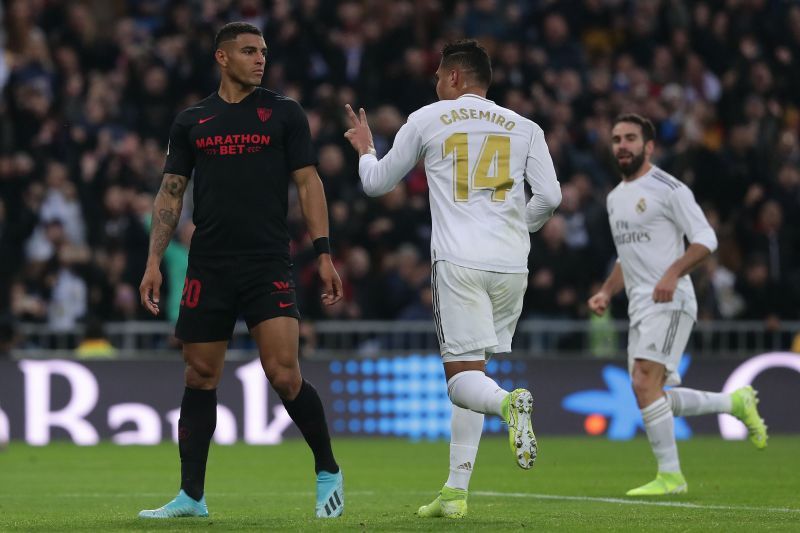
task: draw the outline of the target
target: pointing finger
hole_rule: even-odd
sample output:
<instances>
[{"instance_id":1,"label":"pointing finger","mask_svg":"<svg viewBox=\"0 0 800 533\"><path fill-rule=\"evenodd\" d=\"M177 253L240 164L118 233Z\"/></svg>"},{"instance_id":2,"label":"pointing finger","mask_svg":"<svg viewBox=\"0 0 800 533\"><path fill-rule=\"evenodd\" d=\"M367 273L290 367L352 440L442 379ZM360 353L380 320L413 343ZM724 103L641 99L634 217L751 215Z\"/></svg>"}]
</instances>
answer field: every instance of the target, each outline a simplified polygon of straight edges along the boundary
<instances>
[{"instance_id":1,"label":"pointing finger","mask_svg":"<svg viewBox=\"0 0 800 533\"><path fill-rule=\"evenodd\" d=\"M359 121L352 108L349 104L346 104L345 107L347 116L350 121L352 126L356 128L359 124Z\"/></svg>"},{"instance_id":2,"label":"pointing finger","mask_svg":"<svg viewBox=\"0 0 800 533\"><path fill-rule=\"evenodd\" d=\"M366 114L364 108L360 108L359 111L361 125L367 126L367 121Z\"/></svg>"}]
</instances>

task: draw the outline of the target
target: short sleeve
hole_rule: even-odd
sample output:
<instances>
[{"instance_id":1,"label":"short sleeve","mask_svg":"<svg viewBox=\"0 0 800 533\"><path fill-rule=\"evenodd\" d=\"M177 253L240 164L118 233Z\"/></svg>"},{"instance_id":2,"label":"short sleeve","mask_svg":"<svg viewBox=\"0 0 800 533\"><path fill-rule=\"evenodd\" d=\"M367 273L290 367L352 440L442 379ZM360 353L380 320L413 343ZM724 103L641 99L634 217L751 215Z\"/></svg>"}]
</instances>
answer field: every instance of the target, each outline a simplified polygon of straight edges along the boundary
<instances>
[{"instance_id":1,"label":"short sleeve","mask_svg":"<svg viewBox=\"0 0 800 533\"><path fill-rule=\"evenodd\" d=\"M307 166L317 165L317 160L311 139L310 130L307 117L301 106L296 102L290 100L290 108L285 143L286 157L289 170L294 171Z\"/></svg>"},{"instance_id":2,"label":"short sleeve","mask_svg":"<svg viewBox=\"0 0 800 533\"><path fill-rule=\"evenodd\" d=\"M164 169L164 173L174 174L190 178L195 164L195 157L189 139L189 128L181 123L176 119L171 126Z\"/></svg>"}]
</instances>

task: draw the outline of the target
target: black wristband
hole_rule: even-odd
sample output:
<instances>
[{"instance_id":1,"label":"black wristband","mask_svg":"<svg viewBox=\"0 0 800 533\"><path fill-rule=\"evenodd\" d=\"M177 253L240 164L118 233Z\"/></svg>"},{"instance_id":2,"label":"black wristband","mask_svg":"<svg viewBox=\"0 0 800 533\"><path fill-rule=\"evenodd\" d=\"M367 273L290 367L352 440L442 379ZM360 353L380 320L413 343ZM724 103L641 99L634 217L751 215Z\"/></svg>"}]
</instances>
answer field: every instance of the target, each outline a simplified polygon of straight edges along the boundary
<instances>
[{"instance_id":1,"label":"black wristband","mask_svg":"<svg viewBox=\"0 0 800 533\"><path fill-rule=\"evenodd\" d=\"M328 237L319 237L313 241L313 246L315 251L318 256L322 254L331 254L330 242Z\"/></svg>"}]
</instances>

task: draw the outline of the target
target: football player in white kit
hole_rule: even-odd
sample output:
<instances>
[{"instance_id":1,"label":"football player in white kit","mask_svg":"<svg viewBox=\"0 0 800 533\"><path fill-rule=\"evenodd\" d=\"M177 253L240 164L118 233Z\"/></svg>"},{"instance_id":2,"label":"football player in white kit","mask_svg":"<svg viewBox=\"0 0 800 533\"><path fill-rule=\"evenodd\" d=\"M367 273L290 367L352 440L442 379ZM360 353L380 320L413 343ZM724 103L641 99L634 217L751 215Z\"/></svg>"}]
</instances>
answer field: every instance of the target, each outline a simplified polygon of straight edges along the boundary
<instances>
[{"instance_id":1,"label":"football player in white kit","mask_svg":"<svg viewBox=\"0 0 800 533\"><path fill-rule=\"evenodd\" d=\"M718 239L687 186L651 163L655 133L653 123L637 114L624 114L614 121L611 140L614 159L623 179L606 197L609 220L618 256L614 268L600 290L587 301L590 309L599 316L605 312L612 297L624 288L629 302L628 366L648 439L658 464L656 480L626 492L630 496L654 496L687 492L687 483L681 472L674 432L674 417L728 412L740 419L748 428L751 441L760 450L767 445L766 426L758 414L756 393L749 385L729 394L707 392L684 388L664 390L664 386L678 386L681 382L677 369L697 316L697 304L689 273L716 249Z\"/></svg>"},{"instance_id":2,"label":"football player in white kit","mask_svg":"<svg viewBox=\"0 0 800 533\"><path fill-rule=\"evenodd\" d=\"M535 123L485 98L491 79L491 64L486 50L473 40L445 45L436 75L439 101L412 113L398 132L390 151L378 161L363 108L358 116L347 106L352 128L344 134L360 155L359 172L365 193L373 197L390 192L422 158L429 186L432 221L431 255L435 323L453 410L451 423L450 474L437 499L419 509L418 516L460 518L467 513L467 492L486 413L501 416L508 425L511 447L517 464L525 470L533 466L538 446L531 426L532 396L528 390L505 391L485 373L485 360L493 354L510 352L512 337L520 314L527 281L527 263L530 246L529 232L535 232L549 219L561 200L560 188L542 129ZM524 182L528 182L534 195L526 205Z\"/></svg>"}]
</instances>

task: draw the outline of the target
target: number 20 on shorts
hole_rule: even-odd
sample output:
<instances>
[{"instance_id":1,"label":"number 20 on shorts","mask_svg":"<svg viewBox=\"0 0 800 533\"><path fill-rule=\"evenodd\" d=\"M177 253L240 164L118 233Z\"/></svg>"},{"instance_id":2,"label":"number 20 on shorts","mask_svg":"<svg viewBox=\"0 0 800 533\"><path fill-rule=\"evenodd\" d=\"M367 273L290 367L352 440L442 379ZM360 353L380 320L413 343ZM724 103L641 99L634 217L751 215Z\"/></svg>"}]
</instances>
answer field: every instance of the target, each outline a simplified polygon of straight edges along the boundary
<instances>
[{"instance_id":1,"label":"number 20 on shorts","mask_svg":"<svg viewBox=\"0 0 800 533\"><path fill-rule=\"evenodd\" d=\"M185 278L180 305L184 305L190 308L194 308L198 305L201 288L202 287L200 281L196 279L191 279Z\"/></svg>"},{"instance_id":2,"label":"number 20 on shorts","mask_svg":"<svg viewBox=\"0 0 800 533\"><path fill-rule=\"evenodd\" d=\"M510 175L510 137L506 135L498 135L494 134L486 135L483 141L476 164L470 173L469 164L469 151L468 134L463 132L450 135L443 144L443 159L453 153L454 199L457 203L469 201L470 185L471 180L471 190L492 190L492 201L501 202L505 200L507 191L511 189L514 182Z\"/></svg>"}]
</instances>

